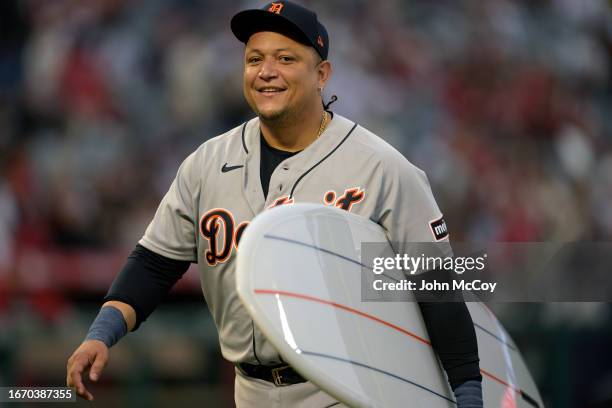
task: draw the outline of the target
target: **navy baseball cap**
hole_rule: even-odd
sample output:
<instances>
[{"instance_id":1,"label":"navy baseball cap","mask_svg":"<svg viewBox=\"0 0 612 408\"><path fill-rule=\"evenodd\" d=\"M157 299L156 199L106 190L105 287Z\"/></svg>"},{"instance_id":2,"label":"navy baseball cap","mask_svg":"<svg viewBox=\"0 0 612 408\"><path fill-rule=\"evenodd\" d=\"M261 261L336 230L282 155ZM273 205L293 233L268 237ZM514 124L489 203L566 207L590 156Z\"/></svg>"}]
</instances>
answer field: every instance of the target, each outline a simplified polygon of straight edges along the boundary
<instances>
[{"instance_id":1,"label":"navy baseball cap","mask_svg":"<svg viewBox=\"0 0 612 408\"><path fill-rule=\"evenodd\" d=\"M316 13L289 1L275 1L267 4L260 9L250 9L239 12L231 19L231 29L235 36L243 43L247 43L251 35L257 32L266 31L278 32L306 45L313 47L324 61L328 58L329 42L327 30L318 20Z\"/></svg>"}]
</instances>

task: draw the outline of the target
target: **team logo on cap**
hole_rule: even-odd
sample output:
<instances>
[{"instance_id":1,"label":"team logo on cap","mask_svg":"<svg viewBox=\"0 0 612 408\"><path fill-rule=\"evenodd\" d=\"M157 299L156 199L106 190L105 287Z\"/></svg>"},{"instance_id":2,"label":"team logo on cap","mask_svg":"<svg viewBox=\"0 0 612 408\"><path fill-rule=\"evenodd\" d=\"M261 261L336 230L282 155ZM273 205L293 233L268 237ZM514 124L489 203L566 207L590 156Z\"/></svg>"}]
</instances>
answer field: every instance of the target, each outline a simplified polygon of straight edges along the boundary
<instances>
[{"instance_id":1,"label":"team logo on cap","mask_svg":"<svg viewBox=\"0 0 612 408\"><path fill-rule=\"evenodd\" d=\"M277 14L280 14L284 6L284 4L275 2L272 2L270 7L268 10L269 12Z\"/></svg>"},{"instance_id":2,"label":"team logo on cap","mask_svg":"<svg viewBox=\"0 0 612 408\"><path fill-rule=\"evenodd\" d=\"M323 48L324 47L324 43L322 37L319 35L317 38L317 42L319 46Z\"/></svg>"}]
</instances>

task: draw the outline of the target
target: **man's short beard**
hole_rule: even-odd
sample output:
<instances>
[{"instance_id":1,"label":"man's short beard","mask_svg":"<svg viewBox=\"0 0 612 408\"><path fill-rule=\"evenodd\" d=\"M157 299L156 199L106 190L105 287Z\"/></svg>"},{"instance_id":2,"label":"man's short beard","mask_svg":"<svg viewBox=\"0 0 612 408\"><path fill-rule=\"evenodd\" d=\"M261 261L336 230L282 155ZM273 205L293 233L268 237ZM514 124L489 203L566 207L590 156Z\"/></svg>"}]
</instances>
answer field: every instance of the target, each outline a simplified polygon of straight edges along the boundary
<instances>
[{"instance_id":1,"label":"man's short beard","mask_svg":"<svg viewBox=\"0 0 612 408\"><path fill-rule=\"evenodd\" d=\"M270 113L272 114L265 114L261 112L257 111L256 112L258 117L263 120L265 121L272 122L283 122L288 118L289 114L289 112L285 110L281 110L281 111Z\"/></svg>"},{"instance_id":2,"label":"man's short beard","mask_svg":"<svg viewBox=\"0 0 612 408\"><path fill-rule=\"evenodd\" d=\"M303 102L296 106L286 106L282 109L268 114L262 112L258 110L254 102L251 106L252 109L261 120L270 124L283 126L295 124L293 122L302 120L302 113L308 106L307 102Z\"/></svg>"},{"instance_id":3,"label":"man's short beard","mask_svg":"<svg viewBox=\"0 0 612 408\"><path fill-rule=\"evenodd\" d=\"M263 113L259 111L255 111L260 120L267 123L271 125L280 126L292 125L294 122L300 120L299 114L299 110L285 109L268 114Z\"/></svg>"}]
</instances>

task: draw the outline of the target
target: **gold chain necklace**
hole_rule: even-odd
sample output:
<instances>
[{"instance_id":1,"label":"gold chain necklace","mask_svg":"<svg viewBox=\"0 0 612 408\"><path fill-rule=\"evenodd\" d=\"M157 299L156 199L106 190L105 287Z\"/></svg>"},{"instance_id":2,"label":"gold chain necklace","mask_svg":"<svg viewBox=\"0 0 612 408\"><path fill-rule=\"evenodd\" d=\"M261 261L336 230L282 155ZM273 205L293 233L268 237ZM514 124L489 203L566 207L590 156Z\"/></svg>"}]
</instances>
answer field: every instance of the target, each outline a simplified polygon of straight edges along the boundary
<instances>
[{"instance_id":1,"label":"gold chain necklace","mask_svg":"<svg viewBox=\"0 0 612 408\"><path fill-rule=\"evenodd\" d=\"M323 132L326 126L327 118L328 116L327 111L324 110L320 126L317 136L315 140L319 138Z\"/></svg>"}]
</instances>

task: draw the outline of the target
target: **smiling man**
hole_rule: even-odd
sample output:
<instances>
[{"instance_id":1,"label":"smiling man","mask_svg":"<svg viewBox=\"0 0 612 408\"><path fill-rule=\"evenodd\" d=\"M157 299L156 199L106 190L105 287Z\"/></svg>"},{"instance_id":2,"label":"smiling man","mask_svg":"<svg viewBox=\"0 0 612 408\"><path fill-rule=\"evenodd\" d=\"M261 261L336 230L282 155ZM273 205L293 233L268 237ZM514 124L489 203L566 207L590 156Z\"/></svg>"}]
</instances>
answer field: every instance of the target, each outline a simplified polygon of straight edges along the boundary
<instances>
[{"instance_id":1,"label":"smiling man","mask_svg":"<svg viewBox=\"0 0 612 408\"><path fill-rule=\"evenodd\" d=\"M235 286L235 257L242 234L256 215L271 207L299 202L311 202L334 206L378 222L387 231L390 242L447 242L449 233L434 230L431 224L442 225L443 220L424 173L410 163L392 147L362 126L329 110L320 96L332 73L332 66L328 59L329 39L327 31L313 12L288 1L271 2L260 9L242 11L232 18L231 28L236 37L245 44L243 89L245 98L257 117L204 143L182 163L174 180L146 231L107 294L106 300L83 342L67 362L67 385L76 387L77 394L92 401L93 396L84 386L83 373L89 368L89 379L96 382L108 360L109 348L128 332L138 329L191 264L198 263L204 295L217 327L223 356L236 365L235 399L237 407L332 407L340 404L287 365L255 325L238 297ZM460 408L482 407L478 353L472 319L463 303L421 303L421 308L434 348L439 355Z\"/></svg>"}]
</instances>

